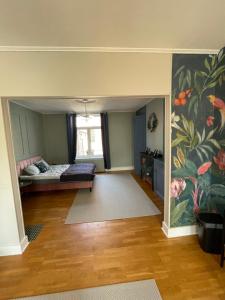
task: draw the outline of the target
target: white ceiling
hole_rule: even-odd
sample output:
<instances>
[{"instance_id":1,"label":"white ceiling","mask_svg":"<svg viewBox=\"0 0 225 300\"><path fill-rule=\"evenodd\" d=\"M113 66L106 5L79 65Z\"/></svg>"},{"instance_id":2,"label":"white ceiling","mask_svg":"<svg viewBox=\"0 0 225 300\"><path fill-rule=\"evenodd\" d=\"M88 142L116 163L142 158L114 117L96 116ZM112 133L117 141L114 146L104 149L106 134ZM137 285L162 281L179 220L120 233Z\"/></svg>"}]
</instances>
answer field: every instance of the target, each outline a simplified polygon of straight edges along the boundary
<instances>
[{"instance_id":1,"label":"white ceiling","mask_svg":"<svg viewBox=\"0 0 225 300\"><path fill-rule=\"evenodd\" d=\"M115 0L34 0L0 0L0 46L9 46L72 47L121 47L185 49L219 49L225 45L225 0L219 0Z\"/></svg>"},{"instance_id":2,"label":"white ceiling","mask_svg":"<svg viewBox=\"0 0 225 300\"><path fill-rule=\"evenodd\" d=\"M49 114L64 113L71 112L84 113L84 105L76 102L75 97L74 99L62 98L51 98L53 99L47 98L48 99L42 98L33 98L31 99L25 99L27 100L19 99L12 99L12 101L18 104L35 111L45 114ZM136 111L148 103L153 99L145 96L146 97L111 97L103 98L105 97L97 98L90 98L95 100L95 102L87 104L87 109L88 113L97 113L106 111L109 112L116 112L123 111L132 112Z\"/></svg>"}]
</instances>

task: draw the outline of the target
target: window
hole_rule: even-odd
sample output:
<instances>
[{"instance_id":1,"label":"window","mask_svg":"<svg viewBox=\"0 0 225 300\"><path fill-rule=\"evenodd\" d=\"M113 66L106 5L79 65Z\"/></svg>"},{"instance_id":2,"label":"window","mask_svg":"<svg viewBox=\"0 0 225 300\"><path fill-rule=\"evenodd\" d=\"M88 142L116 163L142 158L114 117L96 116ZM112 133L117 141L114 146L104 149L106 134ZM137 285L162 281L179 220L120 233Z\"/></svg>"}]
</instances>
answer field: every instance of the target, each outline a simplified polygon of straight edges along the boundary
<instances>
[{"instance_id":1,"label":"window","mask_svg":"<svg viewBox=\"0 0 225 300\"><path fill-rule=\"evenodd\" d=\"M91 115L87 118L80 115L77 116L77 158L101 157L103 156L102 145L101 124L100 114L96 115Z\"/></svg>"}]
</instances>

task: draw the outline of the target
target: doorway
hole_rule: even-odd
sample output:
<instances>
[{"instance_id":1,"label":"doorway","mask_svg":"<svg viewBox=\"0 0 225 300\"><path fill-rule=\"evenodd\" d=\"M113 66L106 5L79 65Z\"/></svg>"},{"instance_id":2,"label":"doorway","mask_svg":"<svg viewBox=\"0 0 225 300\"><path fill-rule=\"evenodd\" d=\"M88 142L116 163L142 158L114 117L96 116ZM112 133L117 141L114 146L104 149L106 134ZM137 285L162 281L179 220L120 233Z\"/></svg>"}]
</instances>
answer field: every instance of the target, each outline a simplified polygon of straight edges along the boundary
<instances>
[{"instance_id":1,"label":"doorway","mask_svg":"<svg viewBox=\"0 0 225 300\"><path fill-rule=\"evenodd\" d=\"M11 159L11 164L10 168L11 170L12 178L14 193L14 197L15 201L17 204L18 210L17 215L18 213L18 218L20 221L22 216L21 201L18 182L16 170L16 166L12 141L12 134L10 122L9 107L9 99L4 99L4 107L5 115L4 113L5 119L5 124L7 136L7 140L9 151L9 152ZM21 226L20 231L21 229L21 234L25 236L23 223L22 221L20 222ZM169 163L169 159L167 159L170 151L166 151L165 154L165 161ZM166 164L165 169L165 173L169 174L168 164ZM165 192L168 196L168 187L166 187ZM170 115L170 111L168 106L168 104L166 109L169 113ZM167 186L168 182L169 181L165 181L165 186ZM165 214L167 216L169 212L167 210ZM165 130L167 126L167 130L169 128L168 124L165 128ZM170 118L167 116L168 117L167 121L169 122ZM165 210L167 206L165 205L164 211ZM169 200L169 196L167 199ZM168 143L167 146L165 147L168 147ZM143 126L143 121L142 124Z\"/></svg>"}]
</instances>

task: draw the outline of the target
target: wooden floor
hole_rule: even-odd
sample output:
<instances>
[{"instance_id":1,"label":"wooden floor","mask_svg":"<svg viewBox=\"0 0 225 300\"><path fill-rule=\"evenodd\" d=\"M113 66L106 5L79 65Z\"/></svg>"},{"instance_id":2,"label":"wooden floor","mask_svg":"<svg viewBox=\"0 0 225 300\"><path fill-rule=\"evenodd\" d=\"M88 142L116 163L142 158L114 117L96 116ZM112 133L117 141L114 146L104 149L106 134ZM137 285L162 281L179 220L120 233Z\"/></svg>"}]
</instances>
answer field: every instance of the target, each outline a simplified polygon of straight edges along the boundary
<instances>
[{"instance_id":1,"label":"wooden floor","mask_svg":"<svg viewBox=\"0 0 225 300\"><path fill-rule=\"evenodd\" d=\"M75 195L74 191L43 193L24 197L23 202L25 224L44 224L44 227L37 239L30 244L24 254L20 256L0 257L0 299L6 299L24 296L56 292L145 279L151 278L155 279L164 300L178 300L195 299L210 300L225 299L225 269L219 268L219 256L206 254L199 247L196 236L172 239L167 239L161 229L162 215L103 222L69 225L63 225L69 208L73 201ZM149 186L141 182L136 178L154 202L162 209L162 204L156 196L149 191Z\"/></svg>"}]
</instances>

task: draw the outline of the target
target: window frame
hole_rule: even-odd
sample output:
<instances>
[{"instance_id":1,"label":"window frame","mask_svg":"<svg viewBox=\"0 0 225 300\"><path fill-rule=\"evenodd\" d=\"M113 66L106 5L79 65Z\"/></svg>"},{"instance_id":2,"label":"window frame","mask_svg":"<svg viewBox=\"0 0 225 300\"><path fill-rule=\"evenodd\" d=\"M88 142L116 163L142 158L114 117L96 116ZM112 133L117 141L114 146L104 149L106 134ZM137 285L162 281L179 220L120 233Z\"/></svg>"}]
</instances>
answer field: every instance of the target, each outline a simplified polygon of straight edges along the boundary
<instances>
[{"instance_id":1,"label":"window frame","mask_svg":"<svg viewBox=\"0 0 225 300\"><path fill-rule=\"evenodd\" d=\"M100 129L101 131L101 126L86 126L88 127L83 126L82 127L78 127L76 128L77 132L77 136L78 134L78 130L87 130L87 135L88 149L88 153L89 154L80 156L78 155L77 154L76 159L83 159L81 160L87 159L87 160L92 158L97 159L102 159L103 157L103 150L101 155L95 155L91 154L91 130L94 129ZM95 115L99 115L97 114L92 114ZM78 139L77 137L77 141L78 143Z\"/></svg>"}]
</instances>

